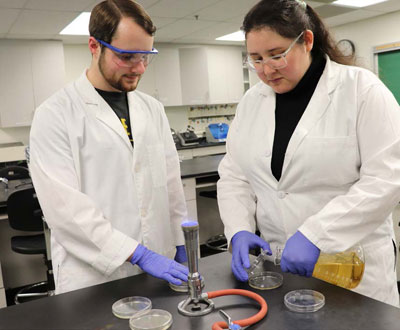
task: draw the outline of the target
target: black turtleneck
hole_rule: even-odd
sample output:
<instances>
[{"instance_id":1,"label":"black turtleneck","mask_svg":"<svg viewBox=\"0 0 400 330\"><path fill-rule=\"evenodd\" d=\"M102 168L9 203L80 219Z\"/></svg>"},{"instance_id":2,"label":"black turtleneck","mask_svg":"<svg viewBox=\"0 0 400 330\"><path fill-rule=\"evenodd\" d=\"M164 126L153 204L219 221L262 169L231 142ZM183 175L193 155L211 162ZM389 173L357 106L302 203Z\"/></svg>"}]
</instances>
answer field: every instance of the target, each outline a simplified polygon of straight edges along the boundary
<instances>
[{"instance_id":1,"label":"black turtleneck","mask_svg":"<svg viewBox=\"0 0 400 330\"><path fill-rule=\"evenodd\" d=\"M294 89L286 93L280 94L276 94L275 125L275 130L271 166L272 172L275 178L279 181L281 177L285 154L290 139L308 104L313 94L327 62L325 58L322 54L313 54L313 61L303 77Z\"/></svg>"}]
</instances>

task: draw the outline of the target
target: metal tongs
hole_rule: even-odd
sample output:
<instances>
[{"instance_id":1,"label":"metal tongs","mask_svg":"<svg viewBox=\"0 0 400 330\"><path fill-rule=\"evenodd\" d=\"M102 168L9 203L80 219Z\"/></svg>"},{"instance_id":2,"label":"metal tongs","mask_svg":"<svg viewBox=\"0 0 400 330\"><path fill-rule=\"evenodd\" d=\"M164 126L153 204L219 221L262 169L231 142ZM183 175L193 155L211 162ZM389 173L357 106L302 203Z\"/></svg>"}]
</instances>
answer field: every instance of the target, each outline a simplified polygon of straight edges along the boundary
<instances>
[{"instance_id":1,"label":"metal tongs","mask_svg":"<svg viewBox=\"0 0 400 330\"><path fill-rule=\"evenodd\" d=\"M225 321L228 325L228 329L231 330L237 330L246 329L244 328L243 328L239 325L238 324L234 324L231 318L225 311L221 310L219 310L219 312L224 319Z\"/></svg>"}]
</instances>

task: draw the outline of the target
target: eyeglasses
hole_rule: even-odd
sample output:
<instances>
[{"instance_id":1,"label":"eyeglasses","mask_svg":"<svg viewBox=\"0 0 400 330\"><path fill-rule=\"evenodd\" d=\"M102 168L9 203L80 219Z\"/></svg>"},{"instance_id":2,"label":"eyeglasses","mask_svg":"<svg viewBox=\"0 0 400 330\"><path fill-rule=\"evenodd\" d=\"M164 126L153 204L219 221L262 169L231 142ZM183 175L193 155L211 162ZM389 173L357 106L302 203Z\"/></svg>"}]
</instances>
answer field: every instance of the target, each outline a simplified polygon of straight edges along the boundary
<instances>
[{"instance_id":1,"label":"eyeglasses","mask_svg":"<svg viewBox=\"0 0 400 330\"><path fill-rule=\"evenodd\" d=\"M109 44L101 40L96 39L100 44L106 47L112 51L114 56L113 59L116 64L123 67L131 67L141 62L146 66L151 62L155 54L158 54L158 51L154 48L150 51L126 50L120 49Z\"/></svg>"},{"instance_id":2,"label":"eyeglasses","mask_svg":"<svg viewBox=\"0 0 400 330\"><path fill-rule=\"evenodd\" d=\"M261 72L263 71L263 67L266 63L270 68L275 69L281 69L286 67L287 63L286 56L303 34L305 32L301 32L301 33L290 45L286 51L280 54L269 57L265 59L253 59L249 54L246 58L245 63L251 71L257 72Z\"/></svg>"}]
</instances>

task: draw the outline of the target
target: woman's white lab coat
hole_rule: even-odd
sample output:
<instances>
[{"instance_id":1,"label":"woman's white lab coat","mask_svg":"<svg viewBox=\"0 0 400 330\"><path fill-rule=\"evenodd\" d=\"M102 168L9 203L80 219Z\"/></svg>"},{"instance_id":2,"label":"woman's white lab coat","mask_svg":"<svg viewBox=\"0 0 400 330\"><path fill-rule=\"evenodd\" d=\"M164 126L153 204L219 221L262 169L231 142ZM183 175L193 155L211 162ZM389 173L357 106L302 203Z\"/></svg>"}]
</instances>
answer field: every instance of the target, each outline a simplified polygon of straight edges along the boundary
<instances>
[{"instance_id":1,"label":"woman's white lab coat","mask_svg":"<svg viewBox=\"0 0 400 330\"><path fill-rule=\"evenodd\" d=\"M398 104L387 88L369 71L359 68L340 65L327 59L326 67L314 93L290 140L286 152L280 182L276 180L271 171L271 159L275 126L275 94L271 88L261 82L248 91L238 106L236 116L230 128L227 144L227 153L219 166L218 200L228 242L236 232L243 230L254 232L257 225L265 241L270 243L274 252L276 245L284 246L286 240L298 230L323 251L330 253L345 250L358 242L363 245L366 256L364 279L355 291L398 306L399 298L397 291L395 270L394 235L391 212L400 199L400 112Z\"/></svg>"},{"instance_id":2,"label":"woman's white lab coat","mask_svg":"<svg viewBox=\"0 0 400 330\"><path fill-rule=\"evenodd\" d=\"M187 215L180 175L179 161L163 106L153 98L137 91L128 93L128 99L134 144L133 148L121 123L114 112L92 86L84 73L78 80L55 94L36 110L30 134L30 169L33 181L45 218L51 229L52 260L56 284L56 292L60 293L139 273L140 269L126 261L139 243L156 252L173 258L176 246L184 243L180 222Z\"/></svg>"}]
</instances>

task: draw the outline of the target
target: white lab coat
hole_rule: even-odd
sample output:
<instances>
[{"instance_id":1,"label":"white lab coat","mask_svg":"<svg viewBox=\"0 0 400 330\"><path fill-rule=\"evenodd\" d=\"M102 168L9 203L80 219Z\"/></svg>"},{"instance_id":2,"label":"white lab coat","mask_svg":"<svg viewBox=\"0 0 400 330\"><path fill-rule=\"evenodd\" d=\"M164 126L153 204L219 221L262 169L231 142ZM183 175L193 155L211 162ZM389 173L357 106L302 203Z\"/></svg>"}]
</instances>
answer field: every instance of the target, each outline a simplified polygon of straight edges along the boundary
<instances>
[{"instance_id":1,"label":"white lab coat","mask_svg":"<svg viewBox=\"0 0 400 330\"><path fill-rule=\"evenodd\" d=\"M137 91L127 93L134 144L134 150L124 129L115 113L96 91L83 72L81 77L48 99L36 110L30 134L30 169L34 185L47 222L51 230L52 259L57 294L136 274L141 270L126 261L139 243L156 252L173 258L176 245L184 244L180 223L187 214L180 174L179 158L170 132L170 128L162 105L151 97Z\"/></svg>"},{"instance_id":2,"label":"white lab coat","mask_svg":"<svg viewBox=\"0 0 400 330\"><path fill-rule=\"evenodd\" d=\"M299 230L322 251L331 253L345 250L358 242L363 245L366 256L366 265L363 280L355 291L379 300L395 305L399 304L396 282L394 247L392 241L394 235L391 212L400 199L400 112L398 104L391 93L375 75L365 69L340 65L327 59L326 67L311 99L289 142L286 152L280 182L276 180L271 171L271 159L275 126L275 94L271 88L261 82L249 90L238 105L236 116L230 128L227 144L227 153L219 166L218 202L228 242L237 231L245 230L254 232L257 225L265 241L270 242L273 252L277 245L284 246L287 239Z\"/></svg>"}]
</instances>

